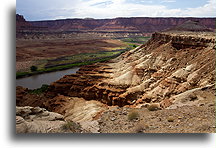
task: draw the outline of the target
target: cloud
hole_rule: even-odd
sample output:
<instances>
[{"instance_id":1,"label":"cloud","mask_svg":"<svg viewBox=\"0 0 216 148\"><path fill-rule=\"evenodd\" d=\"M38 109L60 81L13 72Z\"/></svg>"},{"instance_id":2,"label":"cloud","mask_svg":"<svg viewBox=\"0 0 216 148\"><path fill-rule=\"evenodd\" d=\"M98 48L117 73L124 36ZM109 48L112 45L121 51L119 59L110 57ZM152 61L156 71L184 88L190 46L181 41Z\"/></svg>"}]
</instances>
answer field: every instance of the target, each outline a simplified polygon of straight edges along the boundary
<instances>
[{"instance_id":1,"label":"cloud","mask_svg":"<svg viewBox=\"0 0 216 148\"><path fill-rule=\"evenodd\" d=\"M211 16L215 17L216 15L215 16L216 10L216 1L214 0L209 0L208 3L203 6L195 8L187 8L186 10L182 11L182 15L185 16L189 16L198 17L202 16L209 17L213 17Z\"/></svg>"},{"instance_id":2,"label":"cloud","mask_svg":"<svg viewBox=\"0 0 216 148\"><path fill-rule=\"evenodd\" d=\"M43 0L47 2L43 4L43 9L38 8L36 9L29 8L28 12L25 12L30 16L34 16L37 20L42 19L77 18L87 18L85 17L94 18L100 18L100 19L104 18L127 17L215 17L216 7L216 0L208 0L205 5L199 7L193 8L173 8L171 9L167 7L167 3L175 5L177 0L163 0L161 4L161 2L155 3L151 0L141 0L145 2L145 3L141 2L137 3L131 0L72 0L74 1L68 0L60 0L64 2L59 2L52 5L51 0ZM56 1L58 0L53 0L54 3ZM154 3L147 3L147 2L152 2ZM24 8L23 10L22 12L24 12ZM28 0L23 0L26 1ZM34 20L36 19L31 19Z\"/></svg>"},{"instance_id":3,"label":"cloud","mask_svg":"<svg viewBox=\"0 0 216 148\"><path fill-rule=\"evenodd\" d=\"M161 1L161 3L172 3L177 1L175 0L165 0Z\"/></svg>"},{"instance_id":4,"label":"cloud","mask_svg":"<svg viewBox=\"0 0 216 148\"><path fill-rule=\"evenodd\" d=\"M112 0L108 1L104 0L91 0L93 1L84 2L84 1L80 3L80 7L75 8L75 14L73 14L77 17L85 17L104 18L123 17L133 17L140 16L138 17L144 16L148 17L161 16L170 16L174 14L175 14L177 15L180 11L180 9L168 9L163 5L149 5L145 4L129 3L124 0Z\"/></svg>"},{"instance_id":5,"label":"cloud","mask_svg":"<svg viewBox=\"0 0 216 148\"><path fill-rule=\"evenodd\" d=\"M127 2L126 0L94 0L86 1L82 0L81 2L80 0L80 5L75 8L74 9L74 15L77 17L83 17L104 18L125 17L174 17L189 16L200 17L215 16L216 8L216 4L215 0L210 0L203 6L195 8L175 9L168 9L165 5L161 4L154 5L150 4L134 3ZM175 0L165 0L162 2L172 3L176 2L175 1Z\"/></svg>"}]
</instances>

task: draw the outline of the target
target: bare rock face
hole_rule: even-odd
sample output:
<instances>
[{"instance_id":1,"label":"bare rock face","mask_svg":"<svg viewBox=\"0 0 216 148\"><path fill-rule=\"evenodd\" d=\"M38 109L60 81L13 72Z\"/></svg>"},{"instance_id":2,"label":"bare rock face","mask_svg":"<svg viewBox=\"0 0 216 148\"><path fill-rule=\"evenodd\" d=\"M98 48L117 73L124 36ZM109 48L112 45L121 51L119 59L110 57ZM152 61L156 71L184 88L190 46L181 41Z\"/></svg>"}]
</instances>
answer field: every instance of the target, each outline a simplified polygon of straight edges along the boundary
<instances>
[{"instance_id":1,"label":"bare rock face","mask_svg":"<svg viewBox=\"0 0 216 148\"><path fill-rule=\"evenodd\" d=\"M64 108L65 110L64 116L66 121L79 123L82 128L91 133L98 133L99 131L99 125L97 120L106 109L107 111L107 106L100 102L95 100L87 101L82 98L71 97L69 102Z\"/></svg>"},{"instance_id":2,"label":"bare rock face","mask_svg":"<svg viewBox=\"0 0 216 148\"><path fill-rule=\"evenodd\" d=\"M132 18L125 18L103 19L75 19L59 20L41 21L37 21L29 22L34 26L42 27L46 27L50 30L56 30L54 31L61 30L65 31L70 30L80 30L78 31L86 30L97 31L95 32L102 31L120 31L133 32L152 33L157 31L161 31L181 24L188 20L195 21L199 21L201 24L213 29L215 28L215 25L214 18L149 18L141 17L137 18L136 17Z\"/></svg>"},{"instance_id":3,"label":"bare rock face","mask_svg":"<svg viewBox=\"0 0 216 148\"><path fill-rule=\"evenodd\" d=\"M64 131L60 128L66 123L63 116L57 113L51 112L49 112L45 109L37 107L32 107L27 106L23 107L16 107L16 132L19 133L47 133L58 132L62 132Z\"/></svg>"},{"instance_id":4,"label":"bare rock face","mask_svg":"<svg viewBox=\"0 0 216 148\"><path fill-rule=\"evenodd\" d=\"M177 32L175 33L177 34L170 32L171 33L167 32L163 33L156 33L152 35L152 37L155 41L156 40L160 39L161 42L166 43L171 42L172 46L177 49L191 48L204 47L211 47L215 48L215 43L214 45L215 39L211 36L214 34L210 33L203 33L203 35L201 36L196 36L196 34L192 35L187 35L187 32L181 32L183 33Z\"/></svg>"},{"instance_id":5,"label":"bare rock face","mask_svg":"<svg viewBox=\"0 0 216 148\"><path fill-rule=\"evenodd\" d=\"M32 27L31 26L31 24L25 20L23 16L18 14L16 14L16 27L17 31L23 30L24 29Z\"/></svg>"},{"instance_id":6,"label":"bare rock face","mask_svg":"<svg viewBox=\"0 0 216 148\"><path fill-rule=\"evenodd\" d=\"M44 106L55 112L50 112L43 108L26 106L22 107L16 107L16 132L19 133L98 133L99 127L97 120L100 116L102 112L104 112L108 107L100 102L94 100L90 101L87 101L82 98L68 97L60 95L44 103Z\"/></svg>"},{"instance_id":7,"label":"bare rock face","mask_svg":"<svg viewBox=\"0 0 216 148\"><path fill-rule=\"evenodd\" d=\"M39 94L29 93L29 89L28 88L24 88L20 86L19 86L17 87L16 88L16 105L19 106L30 106L35 107L39 106L44 108L43 102L44 103L46 99L43 94Z\"/></svg>"},{"instance_id":8,"label":"bare rock face","mask_svg":"<svg viewBox=\"0 0 216 148\"><path fill-rule=\"evenodd\" d=\"M199 23L199 21L195 21L187 20L189 21L185 21L184 23L174 27L166 30L167 31L173 31L171 30L178 31L185 31L200 32L211 32L212 30L205 26Z\"/></svg>"},{"instance_id":9,"label":"bare rock face","mask_svg":"<svg viewBox=\"0 0 216 148\"><path fill-rule=\"evenodd\" d=\"M17 38L26 39L62 38L73 38L75 33L81 34L85 33L85 37L87 35L103 38L116 38L129 37L144 36L142 35L149 36L155 32L166 30L173 27L179 25L183 26L176 28L180 31L194 31L190 28L194 23L189 24L189 29L185 30L181 29L188 25L182 25L185 22L199 22L201 26L207 26L204 30L197 27L198 30L203 31L207 31L211 30L211 31L215 29L215 18L154 18L138 17L124 18L102 19L65 19L59 20L37 21L26 21L23 16L17 14L16 17Z\"/></svg>"}]
</instances>

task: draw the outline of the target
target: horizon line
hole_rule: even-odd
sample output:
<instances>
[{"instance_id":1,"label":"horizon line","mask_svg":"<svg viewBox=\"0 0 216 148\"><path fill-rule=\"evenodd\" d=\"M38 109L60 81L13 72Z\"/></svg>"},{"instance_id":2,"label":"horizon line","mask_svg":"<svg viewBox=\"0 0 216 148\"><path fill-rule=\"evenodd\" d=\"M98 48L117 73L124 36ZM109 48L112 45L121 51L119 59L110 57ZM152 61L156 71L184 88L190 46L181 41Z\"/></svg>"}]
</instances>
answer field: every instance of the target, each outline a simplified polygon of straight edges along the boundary
<instances>
[{"instance_id":1,"label":"horizon line","mask_svg":"<svg viewBox=\"0 0 216 148\"><path fill-rule=\"evenodd\" d=\"M72 18L74 17L69 18L65 17L67 18L56 19L52 19L32 20L28 21L30 20L26 20L26 21L30 22L43 21L52 21L67 20L77 19L84 20L104 20L115 19L119 19L134 18L197 18L206 19L204 18L211 19L216 19L216 16L196 16L198 17L194 16L166 16L168 17L164 16L156 16L154 17L150 16L152 17L145 16L141 16L135 17L137 16L133 17L134 16L130 17L121 17L105 18L93 18L89 17L81 18L76 17ZM25 16L21 14L16 13L16 15L24 16L22 17L25 19Z\"/></svg>"}]
</instances>

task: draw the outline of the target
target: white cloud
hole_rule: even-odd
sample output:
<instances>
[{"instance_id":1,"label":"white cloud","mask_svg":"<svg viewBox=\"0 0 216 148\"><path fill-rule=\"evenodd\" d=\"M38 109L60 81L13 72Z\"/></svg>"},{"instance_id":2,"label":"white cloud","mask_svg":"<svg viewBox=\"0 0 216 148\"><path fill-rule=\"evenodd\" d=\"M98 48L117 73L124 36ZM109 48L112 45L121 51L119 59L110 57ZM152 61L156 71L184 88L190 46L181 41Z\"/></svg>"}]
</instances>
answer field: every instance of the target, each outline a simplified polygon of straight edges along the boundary
<instances>
[{"instance_id":1,"label":"white cloud","mask_svg":"<svg viewBox=\"0 0 216 148\"><path fill-rule=\"evenodd\" d=\"M165 0L161 1L161 3L172 3L177 1L175 0Z\"/></svg>"},{"instance_id":2,"label":"white cloud","mask_svg":"<svg viewBox=\"0 0 216 148\"><path fill-rule=\"evenodd\" d=\"M75 9L75 15L78 17L85 17L104 18L123 17L142 16L156 16L160 15L167 16L171 14L179 12L179 9L172 9L170 10L165 7L166 6L160 5L146 5L142 4L130 3L125 2L125 0L112 0L108 1L104 0L95 0L87 2L83 2L76 8ZM98 3L102 3L102 2L108 4L103 6L102 8L101 5L95 5Z\"/></svg>"},{"instance_id":3,"label":"white cloud","mask_svg":"<svg viewBox=\"0 0 216 148\"><path fill-rule=\"evenodd\" d=\"M162 3L157 5L136 3L130 3L125 1L127 0L91 0L85 1L87 0L77 0L77 1L76 5L68 5L64 8L61 8L68 12L67 13L68 15L71 10L71 15L65 17L78 18L83 18L87 17L96 18L105 18L126 17L175 17L187 16L200 17L215 16L216 8L216 1L214 0L210 0L203 6L195 8L175 9L169 9ZM175 2L175 0L165 0L162 2ZM60 16L56 16L56 18L62 18L63 14L61 12Z\"/></svg>"},{"instance_id":4,"label":"white cloud","mask_svg":"<svg viewBox=\"0 0 216 148\"><path fill-rule=\"evenodd\" d=\"M186 10L182 11L182 15L185 16L192 16L196 17L203 16L209 17L210 16L216 16L216 1L214 0L209 0L208 3L203 6L195 8L187 8Z\"/></svg>"}]
</instances>

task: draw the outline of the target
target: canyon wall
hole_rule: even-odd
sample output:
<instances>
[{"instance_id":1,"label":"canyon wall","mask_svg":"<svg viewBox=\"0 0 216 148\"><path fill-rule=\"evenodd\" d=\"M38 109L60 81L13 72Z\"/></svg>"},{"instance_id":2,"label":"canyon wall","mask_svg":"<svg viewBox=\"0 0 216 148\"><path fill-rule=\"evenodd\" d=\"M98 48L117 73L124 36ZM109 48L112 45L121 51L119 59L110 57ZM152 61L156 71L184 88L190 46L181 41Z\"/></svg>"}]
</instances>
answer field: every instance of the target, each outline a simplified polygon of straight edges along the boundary
<instances>
[{"instance_id":1,"label":"canyon wall","mask_svg":"<svg viewBox=\"0 0 216 148\"><path fill-rule=\"evenodd\" d=\"M143 33L152 33L158 31L159 31L170 28L183 23L186 21L190 20L195 21L199 21L201 24L206 26L212 29L215 29L215 19L213 18L144 18L140 17L142 18L125 18L105 19L67 19L63 20L45 21L40 21L30 22L33 26L47 27L52 30L66 31L75 30L89 30L100 31L107 30L120 31L118 30L125 31L139 31Z\"/></svg>"},{"instance_id":2,"label":"canyon wall","mask_svg":"<svg viewBox=\"0 0 216 148\"><path fill-rule=\"evenodd\" d=\"M203 25L209 27L207 28L215 29L215 18L159 18L139 17L134 17L130 18L125 18L103 19L66 19L58 20L36 21L29 21L28 24L24 25L27 29L30 26L34 26L36 30L41 31L95 31L97 32L106 31L119 32L117 31L124 32L131 32L148 33L152 33L158 31L164 30L181 24L189 20L194 21L198 21ZM24 18L22 16L18 15L17 16L17 21L20 22L20 18ZM18 26L17 30L21 29Z\"/></svg>"}]
</instances>

